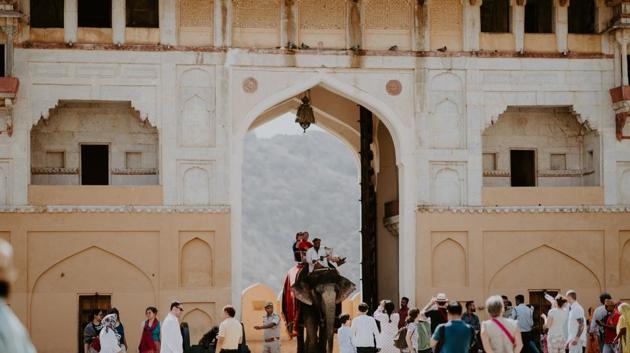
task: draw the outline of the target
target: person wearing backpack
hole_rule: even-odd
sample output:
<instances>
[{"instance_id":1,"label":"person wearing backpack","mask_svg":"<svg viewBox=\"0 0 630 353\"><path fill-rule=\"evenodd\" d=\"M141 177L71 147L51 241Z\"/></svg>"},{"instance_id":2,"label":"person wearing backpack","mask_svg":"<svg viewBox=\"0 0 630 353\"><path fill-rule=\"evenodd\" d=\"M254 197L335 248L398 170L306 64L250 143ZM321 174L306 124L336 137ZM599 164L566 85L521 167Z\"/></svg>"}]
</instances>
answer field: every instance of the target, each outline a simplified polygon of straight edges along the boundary
<instances>
[{"instance_id":1,"label":"person wearing backpack","mask_svg":"<svg viewBox=\"0 0 630 353\"><path fill-rule=\"evenodd\" d=\"M448 316L448 322L437 327L431 339L430 345L434 349L434 353L469 353L470 347L475 343L475 334L473 328L463 322L462 317L463 307L458 301L451 301L446 308Z\"/></svg>"},{"instance_id":2,"label":"person wearing backpack","mask_svg":"<svg viewBox=\"0 0 630 353\"><path fill-rule=\"evenodd\" d=\"M517 321L503 317L504 309L503 299L500 296L496 295L487 299L486 304L486 310L491 319L481 323L481 339L486 353L518 353L523 349L523 344Z\"/></svg>"}]
</instances>

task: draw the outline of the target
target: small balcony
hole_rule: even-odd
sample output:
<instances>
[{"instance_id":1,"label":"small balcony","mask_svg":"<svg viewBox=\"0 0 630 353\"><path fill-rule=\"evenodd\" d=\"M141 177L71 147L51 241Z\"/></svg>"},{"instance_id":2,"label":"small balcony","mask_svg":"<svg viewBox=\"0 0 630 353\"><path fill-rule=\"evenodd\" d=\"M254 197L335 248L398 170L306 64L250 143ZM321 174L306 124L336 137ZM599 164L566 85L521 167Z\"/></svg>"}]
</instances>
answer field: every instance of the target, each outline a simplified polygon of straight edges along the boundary
<instances>
[{"instance_id":1,"label":"small balcony","mask_svg":"<svg viewBox=\"0 0 630 353\"><path fill-rule=\"evenodd\" d=\"M77 185L29 185L28 190L28 200L29 204L38 206L49 205L70 205L93 206L113 206L132 205L137 206L160 205L163 203L163 195L162 186L158 185L128 186L109 186Z\"/></svg>"}]
</instances>

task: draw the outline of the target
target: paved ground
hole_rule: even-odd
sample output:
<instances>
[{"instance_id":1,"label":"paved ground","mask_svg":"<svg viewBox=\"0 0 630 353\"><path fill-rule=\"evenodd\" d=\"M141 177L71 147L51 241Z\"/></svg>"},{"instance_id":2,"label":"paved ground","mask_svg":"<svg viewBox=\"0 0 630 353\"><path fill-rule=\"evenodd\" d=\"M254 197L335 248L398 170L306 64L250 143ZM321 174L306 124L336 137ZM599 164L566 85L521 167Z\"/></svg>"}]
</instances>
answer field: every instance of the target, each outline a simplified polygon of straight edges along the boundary
<instances>
[{"instance_id":1,"label":"paved ground","mask_svg":"<svg viewBox=\"0 0 630 353\"><path fill-rule=\"evenodd\" d=\"M295 339L290 341L283 341L281 344L281 353L296 353L296 343ZM248 344L252 353L262 353L262 346L263 342L248 342ZM334 348L334 352L337 353L338 349L337 343L335 340Z\"/></svg>"}]
</instances>

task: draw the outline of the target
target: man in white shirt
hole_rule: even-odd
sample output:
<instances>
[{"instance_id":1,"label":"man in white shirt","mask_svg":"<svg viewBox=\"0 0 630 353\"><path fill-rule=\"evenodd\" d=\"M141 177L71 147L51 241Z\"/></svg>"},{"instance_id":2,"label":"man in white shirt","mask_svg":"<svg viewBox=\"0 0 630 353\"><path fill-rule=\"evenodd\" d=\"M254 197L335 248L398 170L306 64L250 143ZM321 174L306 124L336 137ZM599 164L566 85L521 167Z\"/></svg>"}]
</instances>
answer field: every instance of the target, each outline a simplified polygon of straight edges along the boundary
<instances>
[{"instance_id":1,"label":"man in white shirt","mask_svg":"<svg viewBox=\"0 0 630 353\"><path fill-rule=\"evenodd\" d=\"M351 328L352 332L354 346L356 347L357 353L375 353L377 348L377 342L376 337L380 334L376 322L376 321L373 317L366 315L369 307L365 302L358 305L359 315L352 320Z\"/></svg>"},{"instance_id":2,"label":"man in white shirt","mask_svg":"<svg viewBox=\"0 0 630 353\"><path fill-rule=\"evenodd\" d=\"M325 250L320 248L321 243L321 239L315 238L313 241L313 247L307 250L306 256L306 260L309 266L309 273L312 273L315 269L324 268L328 268L329 266L328 257L325 252Z\"/></svg>"},{"instance_id":3,"label":"man in white shirt","mask_svg":"<svg viewBox=\"0 0 630 353\"><path fill-rule=\"evenodd\" d=\"M184 310L181 303L178 301L173 301L170 306L170 311L162 322L161 329L161 340L160 353L183 353L183 340L180 327L179 320Z\"/></svg>"},{"instance_id":4,"label":"man in white shirt","mask_svg":"<svg viewBox=\"0 0 630 353\"><path fill-rule=\"evenodd\" d=\"M219 326L219 330L216 351L222 353L237 353L239 344L242 342L243 328L240 322L235 317L235 308L229 305L223 308L223 317L224 319Z\"/></svg>"},{"instance_id":5,"label":"man in white shirt","mask_svg":"<svg viewBox=\"0 0 630 353\"><path fill-rule=\"evenodd\" d=\"M583 353L583 349L586 344L586 323L584 311L581 305L577 301L577 295L575 291L570 290L565 294L569 303L568 325L567 348L569 349L569 353Z\"/></svg>"}]
</instances>

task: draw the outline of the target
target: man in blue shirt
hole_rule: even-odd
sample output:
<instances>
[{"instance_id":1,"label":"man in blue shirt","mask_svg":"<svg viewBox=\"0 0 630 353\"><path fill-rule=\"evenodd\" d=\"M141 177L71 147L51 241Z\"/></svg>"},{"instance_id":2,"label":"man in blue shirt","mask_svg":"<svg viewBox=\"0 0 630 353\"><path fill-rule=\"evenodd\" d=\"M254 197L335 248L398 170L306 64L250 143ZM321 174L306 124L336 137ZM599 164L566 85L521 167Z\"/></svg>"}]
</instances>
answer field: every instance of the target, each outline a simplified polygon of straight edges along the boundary
<instances>
[{"instance_id":1,"label":"man in blue shirt","mask_svg":"<svg viewBox=\"0 0 630 353\"><path fill-rule=\"evenodd\" d=\"M523 345L522 353L540 353L536 343L537 339L532 332L534 323L533 318L533 309L528 306L524 303L524 296L519 294L515 298L517 306L512 309L511 318L517 321L521 334Z\"/></svg>"},{"instance_id":2,"label":"man in blue shirt","mask_svg":"<svg viewBox=\"0 0 630 353\"><path fill-rule=\"evenodd\" d=\"M447 306L448 322L437 327L431 339L431 346L434 350L438 347L440 353L469 353L470 348L474 342L474 329L462 321L462 305L456 301L451 301Z\"/></svg>"}]
</instances>

